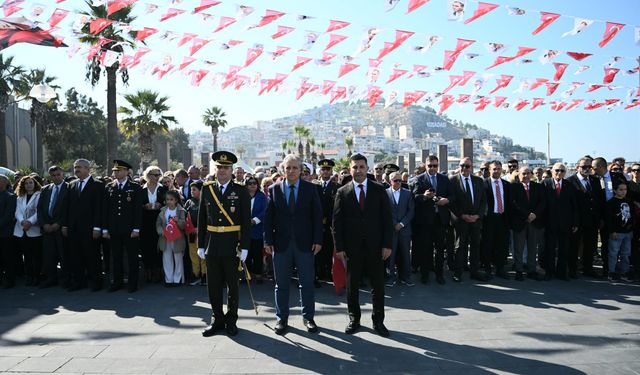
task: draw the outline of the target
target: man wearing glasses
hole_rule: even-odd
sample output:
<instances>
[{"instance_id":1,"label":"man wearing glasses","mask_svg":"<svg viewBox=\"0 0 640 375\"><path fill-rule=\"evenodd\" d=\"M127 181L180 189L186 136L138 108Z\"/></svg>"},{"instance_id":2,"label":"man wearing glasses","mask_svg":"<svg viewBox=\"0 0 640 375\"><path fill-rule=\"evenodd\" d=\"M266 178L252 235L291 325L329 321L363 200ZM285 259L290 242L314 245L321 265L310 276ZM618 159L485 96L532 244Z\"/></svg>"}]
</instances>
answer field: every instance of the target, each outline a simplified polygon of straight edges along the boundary
<instances>
[{"instance_id":1,"label":"man wearing glasses","mask_svg":"<svg viewBox=\"0 0 640 375\"><path fill-rule=\"evenodd\" d=\"M487 276L480 272L480 246L482 226L482 222L487 212L487 200L483 180L476 176L472 176L472 160L467 157L460 160L459 173L450 179L454 199L451 206L451 211L454 216L454 223L456 234L456 242L455 269L453 277L454 282L462 282L462 273L469 257L471 278L480 281L487 281Z\"/></svg>"},{"instance_id":2,"label":"man wearing glasses","mask_svg":"<svg viewBox=\"0 0 640 375\"><path fill-rule=\"evenodd\" d=\"M582 157L577 164L577 173L569 177L568 180L572 184L576 191L576 199L580 216L580 223L577 231L571 235L571 244L569 250L568 266L569 270L569 277L573 278L577 278L578 255L580 246L582 246L582 254L583 274L587 276L595 277L596 274L593 268L593 261L594 255L597 250L597 236L599 224L602 219L604 203L602 198L603 192L598 179L592 175L592 160L587 157Z\"/></svg>"},{"instance_id":3,"label":"man wearing glasses","mask_svg":"<svg viewBox=\"0 0 640 375\"><path fill-rule=\"evenodd\" d=\"M555 277L566 281L570 280L567 274L569 243L571 234L577 231L579 223L578 208L576 202L576 192L573 185L563 177L567 174L565 164L557 163L552 167L552 178L546 179L543 183L545 190L548 211L546 228L545 229L545 243L544 258L545 280L549 280Z\"/></svg>"}]
</instances>

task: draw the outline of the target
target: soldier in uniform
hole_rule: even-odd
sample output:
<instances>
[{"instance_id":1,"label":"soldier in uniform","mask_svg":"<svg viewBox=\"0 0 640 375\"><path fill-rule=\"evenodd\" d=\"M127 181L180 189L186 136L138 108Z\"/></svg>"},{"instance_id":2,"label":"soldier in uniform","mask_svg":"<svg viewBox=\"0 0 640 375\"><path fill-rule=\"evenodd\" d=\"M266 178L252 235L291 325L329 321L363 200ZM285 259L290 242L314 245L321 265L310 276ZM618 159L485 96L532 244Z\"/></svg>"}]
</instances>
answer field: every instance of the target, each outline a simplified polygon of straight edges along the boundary
<instances>
[{"instance_id":1,"label":"soldier in uniform","mask_svg":"<svg viewBox=\"0 0 640 375\"><path fill-rule=\"evenodd\" d=\"M235 336L238 332L236 324L238 317L239 289L238 256L243 263L247 256L251 240L251 198L246 188L232 180L233 164L237 162L237 157L232 153L225 151L219 151L211 155L216 169L216 181L204 183L201 194L198 223L198 255L207 262L208 293L213 314L211 324L206 327L202 334L205 338L212 336L224 328L229 336ZM223 314L223 287L227 287L227 313Z\"/></svg>"},{"instance_id":2,"label":"soldier in uniform","mask_svg":"<svg viewBox=\"0 0 640 375\"><path fill-rule=\"evenodd\" d=\"M128 276L128 291L132 293L138 290L138 269L139 265L138 256L140 230L142 222L142 189L140 185L128 179L129 171L132 167L127 163L121 160L113 160L114 165L112 169L115 179L105 186L104 207L104 214L102 232L103 238L110 240L110 246L113 263L113 283L108 292L113 292L122 288L123 280L123 270L124 252L127 252Z\"/></svg>"},{"instance_id":3,"label":"soldier in uniform","mask_svg":"<svg viewBox=\"0 0 640 375\"><path fill-rule=\"evenodd\" d=\"M315 268L316 279L315 286L320 288L319 280L325 280L329 281L331 279L332 257L334 248L332 230L333 207L336 193L339 187L337 183L331 180L332 175L335 164L333 160L323 159L318 162L318 167L320 171L319 179L316 182L322 208L323 216L323 237L322 250L316 255Z\"/></svg>"}]
</instances>

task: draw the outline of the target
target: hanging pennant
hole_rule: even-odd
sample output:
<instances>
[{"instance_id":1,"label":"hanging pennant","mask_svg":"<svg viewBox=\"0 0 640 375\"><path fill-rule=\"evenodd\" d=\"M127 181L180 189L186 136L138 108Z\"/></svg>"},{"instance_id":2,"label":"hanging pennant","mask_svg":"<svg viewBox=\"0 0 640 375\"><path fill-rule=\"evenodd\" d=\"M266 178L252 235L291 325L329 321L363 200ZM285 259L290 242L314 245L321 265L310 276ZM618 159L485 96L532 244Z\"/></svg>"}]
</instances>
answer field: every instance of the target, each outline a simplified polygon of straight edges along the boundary
<instances>
[{"instance_id":1,"label":"hanging pennant","mask_svg":"<svg viewBox=\"0 0 640 375\"><path fill-rule=\"evenodd\" d=\"M513 76L507 75L501 75L501 77L497 79L496 78L497 85L493 90L488 93L491 94L495 93L499 89L507 87L513 78Z\"/></svg>"},{"instance_id":2,"label":"hanging pennant","mask_svg":"<svg viewBox=\"0 0 640 375\"><path fill-rule=\"evenodd\" d=\"M186 33L185 33L181 39L177 42L177 47L180 47L190 41L194 39L197 35L198 34Z\"/></svg>"},{"instance_id":3,"label":"hanging pennant","mask_svg":"<svg viewBox=\"0 0 640 375\"><path fill-rule=\"evenodd\" d=\"M331 92L330 104L333 104L336 100L346 98L346 94L347 90L346 87L341 86L336 88L337 89Z\"/></svg>"},{"instance_id":4,"label":"hanging pennant","mask_svg":"<svg viewBox=\"0 0 640 375\"><path fill-rule=\"evenodd\" d=\"M502 107L505 102L507 99L507 97L497 96L494 99L494 105L497 109L498 108Z\"/></svg>"},{"instance_id":5,"label":"hanging pennant","mask_svg":"<svg viewBox=\"0 0 640 375\"><path fill-rule=\"evenodd\" d=\"M405 93L403 103L403 107L407 107L416 103L423 97L427 94L425 91L408 91L406 92Z\"/></svg>"},{"instance_id":6,"label":"hanging pennant","mask_svg":"<svg viewBox=\"0 0 640 375\"><path fill-rule=\"evenodd\" d=\"M531 84L529 90L532 91L537 88L541 86L541 85L545 85L548 81L548 79L544 78L537 78L535 82Z\"/></svg>"},{"instance_id":7,"label":"hanging pennant","mask_svg":"<svg viewBox=\"0 0 640 375\"><path fill-rule=\"evenodd\" d=\"M463 71L463 75L462 80L457 84L460 86L465 86L470 79L477 73L473 71Z\"/></svg>"},{"instance_id":8,"label":"hanging pennant","mask_svg":"<svg viewBox=\"0 0 640 375\"><path fill-rule=\"evenodd\" d=\"M305 57L301 56L297 56L296 60L296 64L292 67L291 72L295 71L296 70L306 64L312 60L312 58Z\"/></svg>"},{"instance_id":9,"label":"hanging pennant","mask_svg":"<svg viewBox=\"0 0 640 375\"><path fill-rule=\"evenodd\" d=\"M531 108L529 109L533 110L537 109L539 106L544 105L544 99L542 98L533 98Z\"/></svg>"},{"instance_id":10,"label":"hanging pennant","mask_svg":"<svg viewBox=\"0 0 640 375\"><path fill-rule=\"evenodd\" d=\"M625 25L620 23L606 22L606 25L602 40L598 43L598 46L602 48L603 47L610 42Z\"/></svg>"},{"instance_id":11,"label":"hanging pennant","mask_svg":"<svg viewBox=\"0 0 640 375\"><path fill-rule=\"evenodd\" d=\"M547 27L561 16L559 14L547 12L540 12L540 15L541 23L536 29L532 31L532 35L536 35L541 31Z\"/></svg>"},{"instance_id":12,"label":"hanging pennant","mask_svg":"<svg viewBox=\"0 0 640 375\"><path fill-rule=\"evenodd\" d=\"M196 59L192 57L188 56L186 56L183 58L183 62L179 65L179 69L180 71L185 69L188 65L192 64Z\"/></svg>"},{"instance_id":13,"label":"hanging pennant","mask_svg":"<svg viewBox=\"0 0 640 375\"><path fill-rule=\"evenodd\" d=\"M557 89L559 87L559 83L557 82L548 82L546 83L547 89L546 95L549 96L553 94Z\"/></svg>"},{"instance_id":14,"label":"hanging pennant","mask_svg":"<svg viewBox=\"0 0 640 375\"><path fill-rule=\"evenodd\" d=\"M451 95L442 95L439 103L440 107L438 113L438 114L442 114L445 111L455 102L455 98Z\"/></svg>"},{"instance_id":15,"label":"hanging pennant","mask_svg":"<svg viewBox=\"0 0 640 375\"><path fill-rule=\"evenodd\" d=\"M270 37L274 40L292 32L295 30L293 27L282 26L278 26L277 29L276 33L275 33Z\"/></svg>"},{"instance_id":16,"label":"hanging pennant","mask_svg":"<svg viewBox=\"0 0 640 375\"><path fill-rule=\"evenodd\" d=\"M339 69L339 73L338 78L340 78L353 70L359 67L359 64L348 63L344 63L346 64L341 65Z\"/></svg>"},{"instance_id":17,"label":"hanging pennant","mask_svg":"<svg viewBox=\"0 0 640 375\"><path fill-rule=\"evenodd\" d=\"M348 38L346 37L348 36L333 34L331 34L329 43L327 45L324 50L325 51L336 45L341 42Z\"/></svg>"},{"instance_id":18,"label":"hanging pennant","mask_svg":"<svg viewBox=\"0 0 640 375\"><path fill-rule=\"evenodd\" d=\"M329 25L326 31L324 32L327 33L332 32L346 27L350 25L350 23L348 22L333 20L329 20Z\"/></svg>"},{"instance_id":19,"label":"hanging pennant","mask_svg":"<svg viewBox=\"0 0 640 375\"><path fill-rule=\"evenodd\" d=\"M465 25L485 15L495 9L499 7L499 5L489 3L479 2L477 8L474 13L471 17L464 21Z\"/></svg>"},{"instance_id":20,"label":"hanging pennant","mask_svg":"<svg viewBox=\"0 0 640 375\"><path fill-rule=\"evenodd\" d=\"M195 14L212 7L220 4L221 2L220 1L208 0L201 0L200 2L200 6L194 8L194 9L191 14Z\"/></svg>"},{"instance_id":21,"label":"hanging pennant","mask_svg":"<svg viewBox=\"0 0 640 375\"><path fill-rule=\"evenodd\" d=\"M450 82L449 86L445 88L445 89L441 92L446 93L451 90L451 89L457 85L463 80L463 76L459 75L450 75L449 78Z\"/></svg>"},{"instance_id":22,"label":"hanging pennant","mask_svg":"<svg viewBox=\"0 0 640 375\"><path fill-rule=\"evenodd\" d=\"M514 107L516 111L520 111L526 106L529 104L529 101L524 99L518 99L514 105Z\"/></svg>"},{"instance_id":23,"label":"hanging pennant","mask_svg":"<svg viewBox=\"0 0 640 375\"><path fill-rule=\"evenodd\" d=\"M210 71L205 69L202 69L198 70L192 70L188 73L191 77L191 85L196 87L200 86L201 81L206 77L209 72Z\"/></svg>"},{"instance_id":24,"label":"hanging pennant","mask_svg":"<svg viewBox=\"0 0 640 375\"><path fill-rule=\"evenodd\" d=\"M573 29L569 31L562 34L562 37L571 36L572 36L576 35L584 30L591 25L594 21L592 20L580 18L575 18L574 21L574 25Z\"/></svg>"},{"instance_id":25,"label":"hanging pennant","mask_svg":"<svg viewBox=\"0 0 640 375\"><path fill-rule=\"evenodd\" d=\"M605 75L604 76L603 80L603 84L608 84L612 83L615 77L619 71L619 69L615 68L609 68L605 67L604 70Z\"/></svg>"},{"instance_id":26,"label":"hanging pennant","mask_svg":"<svg viewBox=\"0 0 640 375\"><path fill-rule=\"evenodd\" d=\"M263 52L263 48L261 47L259 48L249 48L247 51L246 59L245 60L244 67L248 66L256 60Z\"/></svg>"},{"instance_id":27,"label":"hanging pennant","mask_svg":"<svg viewBox=\"0 0 640 375\"><path fill-rule=\"evenodd\" d=\"M369 106L370 108L374 107L381 95L382 95L383 91L380 87L374 86L370 86L368 89L368 100Z\"/></svg>"},{"instance_id":28,"label":"hanging pennant","mask_svg":"<svg viewBox=\"0 0 640 375\"><path fill-rule=\"evenodd\" d=\"M556 70L556 72L553 79L555 81L560 81L561 78L564 74L568 66L568 64L564 63L553 63L554 66Z\"/></svg>"},{"instance_id":29,"label":"hanging pennant","mask_svg":"<svg viewBox=\"0 0 640 375\"><path fill-rule=\"evenodd\" d=\"M402 69L393 69L392 73L389 78L386 84L388 84L396 80L408 72L408 70Z\"/></svg>"},{"instance_id":30,"label":"hanging pennant","mask_svg":"<svg viewBox=\"0 0 640 375\"><path fill-rule=\"evenodd\" d=\"M52 28L53 28L66 18L69 13L69 11L63 9L57 8L56 8L50 17L48 22L51 29Z\"/></svg>"},{"instance_id":31,"label":"hanging pennant","mask_svg":"<svg viewBox=\"0 0 640 375\"><path fill-rule=\"evenodd\" d=\"M177 16L182 14L186 11L185 10L173 8L168 8L165 14L161 16L160 21L161 22Z\"/></svg>"},{"instance_id":32,"label":"hanging pennant","mask_svg":"<svg viewBox=\"0 0 640 375\"><path fill-rule=\"evenodd\" d=\"M141 30L137 31L136 36L136 40L141 41L143 41L150 36L158 32L158 30L154 28L151 28L145 27Z\"/></svg>"},{"instance_id":33,"label":"hanging pennant","mask_svg":"<svg viewBox=\"0 0 640 375\"><path fill-rule=\"evenodd\" d=\"M578 61L581 61L586 58L593 55L590 53L586 53L570 52L566 52L567 55Z\"/></svg>"},{"instance_id":34,"label":"hanging pennant","mask_svg":"<svg viewBox=\"0 0 640 375\"><path fill-rule=\"evenodd\" d=\"M577 107L583 103L584 101L584 99L574 99L571 104L568 105L565 109L565 111L569 111Z\"/></svg>"},{"instance_id":35,"label":"hanging pennant","mask_svg":"<svg viewBox=\"0 0 640 375\"><path fill-rule=\"evenodd\" d=\"M491 104L491 99L490 99L486 97L481 97L480 99L473 103L476 104L475 110L476 112L484 110L488 104Z\"/></svg>"},{"instance_id":36,"label":"hanging pennant","mask_svg":"<svg viewBox=\"0 0 640 375\"><path fill-rule=\"evenodd\" d=\"M115 1L111 0L113 1L108 1L107 12L107 16L109 16L118 11L129 6L133 5L137 0L117 0Z\"/></svg>"},{"instance_id":37,"label":"hanging pennant","mask_svg":"<svg viewBox=\"0 0 640 375\"><path fill-rule=\"evenodd\" d=\"M209 43L209 40L205 39L198 38L194 38L192 42L192 45L190 49L190 56L192 56L199 50L207 44Z\"/></svg>"},{"instance_id":38,"label":"hanging pennant","mask_svg":"<svg viewBox=\"0 0 640 375\"><path fill-rule=\"evenodd\" d=\"M475 43L475 40L472 40L457 38L457 42L455 52L460 52L474 43Z\"/></svg>"},{"instance_id":39,"label":"hanging pennant","mask_svg":"<svg viewBox=\"0 0 640 375\"><path fill-rule=\"evenodd\" d=\"M213 30L213 33L219 32L232 24L236 22L236 19L232 17L228 17L225 16L221 17L218 25L217 28Z\"/></svg>"},{"instance_id":40,"label":"hanging pennant","mask_svg":"<svg viewBox=\"0 0 640 375\"><path fill-rule=\"evenodd\" d=\"M448 50L444 52L444 56L443 69L447 71L451 69L453 65L456 61L459 56L459 53L454 51L448 51Z\"/></svg>"},{"instance_id":41,"label":"hanging pennant","mask_svg":"<svg viewBox=\"0 0 640 375\"><path fill-rule=\"evenodd\" d=\"M323 82L321 94L325 95L329 94L334 87L337 81L325 80Z\"/></svg>"},{"instance_id":42,"label":"hanging pennant","mask_svg":"<svg viewBox=\"0 0 640 375\"><path fill-rule=\"evenodd\" d=\"M261 18L260 23L249 26L249 29L261 27L265 26L273 22L281 17L285 15L285 13L273 10L266 10L265 15Z\"/></svg>"},{"instance_id":43,"label":"hanging pennant","mask_svg":"<svg viewBox=\"0 0 640 375\"><path fill-rule=\"evenodd\" d=\"M406 14L408 14L412 12L425 4L430 0L409 0L408 6L407 9Z\"/></svg>"},{"instance_id":44,"label":"hanging pennant","mask_svg":"<svg viewBox=\"0 0 640 375\"><path fill-rule=\"evenodd\" d=\"M90 21L90 26L89 30L92 35L95 35L99 33L107 27L113 23L113 21L103 18L99 18L94 20Z\"/></svg>"}]
</instances>

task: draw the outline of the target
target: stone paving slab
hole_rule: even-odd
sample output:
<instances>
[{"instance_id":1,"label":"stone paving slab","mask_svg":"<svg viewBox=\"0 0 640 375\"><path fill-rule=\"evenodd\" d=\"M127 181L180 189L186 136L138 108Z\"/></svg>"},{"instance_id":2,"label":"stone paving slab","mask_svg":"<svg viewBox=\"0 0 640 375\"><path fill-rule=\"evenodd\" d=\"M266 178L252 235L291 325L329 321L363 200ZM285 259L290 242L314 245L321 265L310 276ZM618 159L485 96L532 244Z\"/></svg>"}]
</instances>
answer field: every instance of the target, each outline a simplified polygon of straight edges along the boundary
<instances>
[{"instance_id":1,"label":"stone paving slab","mask_svg":"<svg viewBox=\"0 0 640 375\"><path fill-rule=\"evenodd\" d=\"M221 335L205 339L199 334L211 317L205 287L164 288L157 285L144 286L136 294L80 291L71 293L56 288L43 290L23 287L0 291L0 373L109 374L307 374L311 373L332 374L343 372L351 374L569 374L640 374L640 284L613 284L592 278L568 282L502 281L480 284L466 280L461 284L402 286L387 289L385 322L392 334L390 338L380 338L371 328L370 291L361 290L363 330L355 335L346 335L343 331L347 321L345 296L336 296L330 283L316 290L316 321L320 327L320 334L308 334L302 325L299 307L292 306L289 332L281 338L271 331L275 322L272 284L252 285L259 308L259 316L254 314L245 285L241 285L240 335L232 338ZM291 304L297 303L297 293L292 289Z\"/></svg>"}]
</instances>

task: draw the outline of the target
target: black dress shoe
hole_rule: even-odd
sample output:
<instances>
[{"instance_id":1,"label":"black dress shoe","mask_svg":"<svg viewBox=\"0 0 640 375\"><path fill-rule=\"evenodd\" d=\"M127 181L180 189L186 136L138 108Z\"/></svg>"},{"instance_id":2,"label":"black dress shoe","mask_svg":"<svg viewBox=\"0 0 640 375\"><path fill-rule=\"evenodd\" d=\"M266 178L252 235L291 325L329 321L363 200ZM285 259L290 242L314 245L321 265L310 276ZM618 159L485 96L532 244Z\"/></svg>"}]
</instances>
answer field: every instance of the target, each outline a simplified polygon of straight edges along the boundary
<instances>
[{"instance_id":1,"label":"black dress shoe","mask_svg":"<svg viewBox=\"0 0 640 375\"><path fill-rule=\"evenodd\" d=\"M428 284L429 282L429 274L427 273L425 273L421 275L421 279L420 279L422 284Z\"/></svg>"},{"instance_id":2,"label":"black dress shoe","mask_svg":"<svg viewBox=\"0 0 640 375\"><path fill-rule=\"evenodd\" d=\"M441 274L437 274L436 277L436 282L440 285L444 285L446 283L445 280L444 276Z\"/></svg>"},{"instance_id":3,"label":"black dress shoe","mask_svg":"<svg viewBox=\"0 0 640 375\"><path fill-rule=\"evenodd\" d=\"M130 285L132 286L128 286L128 291L129 293L133 293L137 291L138 289L139 288L135 285Z\"/></svg>"},{"instance_id":4,"label":"black dress shoe","mask_svg":"<svg viewBox=\"0 0 640 375\"><path fill-rule=\"evenodd\" d=\"M322 286L322 285L319 280L314 280L314 287L317 288L321 288Z\"/></svg>"},{"instance_id":5,"label":"black dress shoe","mask_svg":"<svg viewBox=\"0 0 640 375\"><path fill-rule=\"evenodd\" d=\"M485 275L475 272L470 275L470 278L476 280L483 282L484 282L488 281L488 277Z\"/></svg>"},{"instance_id":6,"label":"black dress shoe","mask_svg":"<svg viewBox=\"0 0 640 375\"><path fill-rule=\"evenodd\" d=\"M540 278L537 272L533 271L527 273L527 278L528 278L539 281L540 279Z\"/></svg>"},{"instance_id":7,"label":"black dress shoe","mask_svg":"<svg viewBox=\"0 0 640 375\"><path fill-rule=\"evenodd\" d=\"M309 333L314 333L318 332L318 327L314 321L313 319L309 320L305 319L303 319L303 323Z\"/></svg>"},{"instance_id":8,"label":"black dress shoe","mask_svg":"<svg viewBox=\"0 0 640 375\"><path fill-rule=\"evenodd\" d=\"M506 280L510 280L510 278L507 272L503 269L496 272L496 276Z\"/></svg>"},{"instance_id":9,"label":"black dress shoe","mask_svg":"<svg viewBox=\"0 0 640 375\"><path fill-rule=\"evenodd\" d=\"M452 277L453 281L459 283L462 281L462 275L457 273L455 273Z\"/></svg>"},{"instance_id":10,"label":"black dress shoe","mask_svg":"<svg viewBox=\"0 0 640 375\"><path fill-rule=\"evenodd\" d=\"M114 285L112 285L108 290L108 292L115 292L121 289L122 289L122 285L116 284Z\"/></svg>"},{"instance_id":11,"label":"black dress shoe","mask_svg":"<svg viewBox=\"0 0 640 375\"><path fill-rule=\"evenodd\" d=\"M359 322L360 321L350 321L345 329L345 333L348 334L353 334L357 332L360 328L361 326Z\"/></svg>"},{"instance_id":12,"label":"black dress shoe","mask_svg":"<svg viewBox=\"0 0 640 375\"><path fill-rule=\"evenodd\" d=\"M202 336L205 337L210 337L214 335L219 331L223 330L225 325L217 323L213 322L213 323L206 327L202 332Z\"/></svg>"},{"instance_id":13,"label":"black dress shoe","mask_svg":"<svg viewBox=\"0 0 640 375\"><path fill-rule=\"evenodd\" d=\"M516 273L515 280L518 281L524 281L523 273L521 271L517 271Z\"/></svg>"},{"instance_id":14,"label":"black dress shoe","mask_svg":"<svg viewBox=\"0 0 640 375\"><path fill-rule=\"evenodd\" d=\"M374 323L373 328L380 336L385 337L389 337L390 335L389 331L388 330L384 325L383 323Z\"/></svg>"},{"instance_id":15,"label":"black dress shoe","mask_svg":"<svg viewBox=\"0 0 640 375\"><path fill-rule=\"evenodd\" d=\"M274 328L274 332L278 335L284 335L286 332L288 325L287 323L282 321L278 321L275 326Z\"/></svg>"},{"instance_id":16,"label":"black dress shoe","mask_svg":"<svg viewBox=\"0 0 640 375\"><path fill-rule=\"evenodd\" d=\"M235 323L233 324L227 324L226 329L227 335L230 336L236 336L238 333L238 329Z\"/></svg>"}]
</instances>

